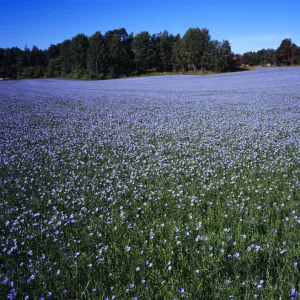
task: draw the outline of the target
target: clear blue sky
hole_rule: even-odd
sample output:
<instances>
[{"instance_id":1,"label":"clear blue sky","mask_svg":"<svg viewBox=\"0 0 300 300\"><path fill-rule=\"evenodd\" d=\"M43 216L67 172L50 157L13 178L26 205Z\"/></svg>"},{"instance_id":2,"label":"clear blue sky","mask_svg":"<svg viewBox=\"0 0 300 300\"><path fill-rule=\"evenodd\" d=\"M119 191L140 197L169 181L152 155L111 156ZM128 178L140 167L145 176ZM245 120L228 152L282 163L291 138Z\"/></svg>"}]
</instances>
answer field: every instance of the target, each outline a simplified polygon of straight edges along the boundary
<instances>
[{"instance_id":1,"label":"clear blue sky","mask_svg":"<svg viewBox=\"0 0 300 300\"><path fill-rule=\"evenodd\" d=\"M155 0L130 0L126 1L116 0L87 0L83 1L49 0L40 1L28 0L2 0L0 6L0 48L17 46L23 50L26 43L30 49L33 45L45 50L52 44L59 43L66 39L70 39L79 33L83 33L89 36L100 30L103 34L108 30L118 29L124 27L128 33L136 34L145 30L152 34L166 30L170 33L183 35L190 27L208 28L212 39L222 40L226 39L230 41L232 50L236 53L243 53L247 51L256 51L263 48L277 48L283 38L291 38L293 42L300 46L300 0L254 0L250 1L232 0L226 1L222 0L175 0L171 1Z\"/></svg>"}]
</instances>

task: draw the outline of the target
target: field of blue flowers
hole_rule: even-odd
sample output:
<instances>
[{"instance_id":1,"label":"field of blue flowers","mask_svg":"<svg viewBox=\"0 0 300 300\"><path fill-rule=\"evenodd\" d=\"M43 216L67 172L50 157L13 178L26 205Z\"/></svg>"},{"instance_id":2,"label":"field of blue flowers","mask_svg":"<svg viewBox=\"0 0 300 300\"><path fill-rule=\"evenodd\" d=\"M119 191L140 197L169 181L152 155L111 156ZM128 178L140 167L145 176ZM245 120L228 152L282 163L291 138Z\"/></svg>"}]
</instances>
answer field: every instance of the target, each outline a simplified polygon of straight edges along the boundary
<instances>
[{"instance_id":1,"label":"field of blue flowers","mask_svg":"<svg viewBox=\"0 0 300 300\"><path fill-rule=\"evenodd\" d=\"M231 299L296 299L300 290L300 68L271 68L247 72L205 76L172 76L101 81L75 81L54 79L0 82L0 299Z\"/></svg>"}]
</instances>

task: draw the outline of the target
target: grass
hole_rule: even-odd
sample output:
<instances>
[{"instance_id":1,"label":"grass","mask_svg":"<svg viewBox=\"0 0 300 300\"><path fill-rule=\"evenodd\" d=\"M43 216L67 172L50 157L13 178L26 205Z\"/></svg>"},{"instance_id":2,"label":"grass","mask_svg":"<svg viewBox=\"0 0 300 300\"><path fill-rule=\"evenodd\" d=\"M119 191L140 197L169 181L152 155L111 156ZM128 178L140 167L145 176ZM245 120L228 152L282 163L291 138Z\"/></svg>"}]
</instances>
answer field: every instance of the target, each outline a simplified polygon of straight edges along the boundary
<instances>
[{"instance_id":1,"label":"grass","mask_svg":"<svg viewBox=\"0 0 300 300\"><path fill-rule=\"evenodd\" d=\"M176 72L164 72L150 71L146 73L132 76L130 76L135 78L138 77L145 77L158 76L162 76L179 75L208 75L217 74L216 72L204 70L198 70L200 71L192 72L194 71Z\"/></svg>"}]
</instances>

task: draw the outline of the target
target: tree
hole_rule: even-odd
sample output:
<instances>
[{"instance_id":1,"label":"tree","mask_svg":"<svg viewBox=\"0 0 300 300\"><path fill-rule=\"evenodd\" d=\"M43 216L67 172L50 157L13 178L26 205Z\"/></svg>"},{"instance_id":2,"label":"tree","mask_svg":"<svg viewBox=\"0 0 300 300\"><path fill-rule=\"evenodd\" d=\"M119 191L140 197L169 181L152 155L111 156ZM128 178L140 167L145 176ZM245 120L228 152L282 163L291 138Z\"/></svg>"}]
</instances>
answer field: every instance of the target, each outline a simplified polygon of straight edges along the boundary
<instances>
[{"instance_id":1,"label":"tree","mask_svg":"<svg viewBox=\"0 0 300 300\"><path fill-rule=\"evenodd\" d=\"M220 41L212 40L207 28L189 28L182 39L179 34L174 36L166 31L150 35L146 30L134 36L133 32L129 35L124 27L108 31L103 35L98 31L88 38L85 34L79 34L71 39L55 45L51 44L47 50L42 50L35 46L30 49L26 45L24 51L16 47L10 48L0 48L0 77L17 78L34 78L46 76L51 77L93 78L112 78L122 76L129 76L137 72L142 73L151 70L166 72L173 69L174 72L183 71L211 70L218 72L226 72L234 69L236 65L244 64L248 65L267 64L300 64L300 48L289 39L284 39L276 50L272 49L262 49L256 52L247 52L242 55L233 55L230 44L227 40Z\"/></svg>"},{"instance_id":2,"label":"tree","mask_svg":"<svg viewBox=\"0 0 300 300\"><path fill-rule=\"evenodd\" d=\"M33 46L29 56L30 58L29 63L28 70L24 69L23 72L27 72L29 74L25 77L32 77L36 78L43 77L46 69L47 63L47 56L46 51L42 50L35 46Z\"/></svg>"},{"instance_id":3,"label":"tree","mask_svg":"<svg viewBox=\"0 0 300 300\"><path fill-rule=\"evenodd\" d=\"M293 45L291 39L283 39L279 47L276 51L275 54L275 56L276 64L281 65L279 64L283 64L290 65L292 62L292 49Z\"/></svg>"},{"instance_id":4,"label":"tree","mask_svg":"<svg viewBox=\"0 0 300 300\"><path fill-rule=\"evenodd\" d=\"M268 65L268 63L270 64L274 64L275 60L275 50L273 49L267 49L265 55L265 60Z\"/></svg>"},{"instance_id":5,"label":"tree","mask_svg":"<svg viewBox=\"0 0 300 300\"><path fill-rule=\"evenodd\" d=\"M173 46L172 53L171 61L173 69L174 72L178 72L180 70L184 71L185 70L185 66L183 56L183 52L182 47L181 38L179 34L177 34L174 40Z\"/></svg>"},{"instance_id":6,"label":"tree","mask_svg":"<svg viewBox=\"0 0 300 300\"><path fill-rule=\"evenodd\" d=\"M107 54L107 68L109 72L109 76L112 78L123 74L126 75L130 75L134 67L134 54L132 49L133 47L133 34L129 35L128 34L125 28L115 29L116 30L105 32L104 39L105 47Z\"/></svg>"},{"instance_id":7,"label":"tree","mask_svg":"<svg viewBox=\"0 0 300 300\"><path fill-rule=\"evenodd\" d=\"M207 29L205 29L205 28L201 30L198 28L190 28L185 34L182 39L182 43L183 57L188 67L188 69L193 70L195 73L201 66L201 62L202 58L210 40L210 37Z\"/></svg>"},{"instance_id":8,"label":"tree","mask_svg":"<svg viewBox=\"0 0 300 300\"><path fill-rule=\"evenodd\" d=\"M56 77L60 77L62 74L63 73L62 68L63 63L62 62L62 58L60 57L56 57L58 58L54 58L50 59L50 60L47 67L46 76L49 77L53 78Z\"/></svg>"},{"instance_id":9,"label":"tree","mask_svg":"<svg viewBox=\"0 0 300 300\"><path fill-rule=\"evenodd\" d=\"M255 52L250 51L245 53L244 53L242 57L242 64L251 65L249 66L257 65L257 53Z\"/></svg>"},{"instance_id":10,"label":"tree","mask_svg":"<svg viewBox=\"0 0 300 300\"><path fill-rule=\"evenodd\" d=\"M47 58L46 51L40 50L37 46L33 46L30 55L30 65L34 66L38 66L38 65L42 66L46 66L47 64Z\"/></svg>"},{"instance_id":11,"label":"tree","mask_svg":"<svg viewBox=\"0 0 300 300\"><path fill-rule=\"evenodd\" d=\"M211 37L207 28L203 28L202 30L201 28L202 38L202 42L203 52L201 60L201 69L205 69L204 64L204 56L206 55L208 59L209 63L209 68L212 67L213 58L215 54L215 44L211 42Z\"/></svg>"},{"instance_id":12,"label":"tree","mask_svg":"<svg viewBox=\"0 0 300 300\"><path fill-rule=\"evenodd\" d=\"M226 72L231 70L234 68L233 55L231 51L231 47L229 41L227 40L223 40L222 42L218 44L217 48L217 52L216 71L219 72Z\"/></svg>"},{"instance_id":13,"label":"tree","mask_svg":"<svg viewBox=\"0 0 300 300\"><path fill-rule=\"evenodd\" d=\"M170 69L172 56L173 45L175 41L175 37L173 35L169 35L168 31L165 30L159 37L159 53L161 64L162 62L164 72L165 72Z\"/></svg>"},{"instance_id":14,"label":"tree","mask_svg":"<svg viewBox=\"0 0 300 300\"><path fill-rule=\"evenodd\" d=\"M203 54L201 62L201 68L204 70L209 70L213 71L216 69L216 65L218 56L218 49L220 42L216 40L214 41L210 41L207 46Z\"/></svg>"},{"instance_id":15,"label":"tree","mask_svg":"<svg viewBox=\"0 0 300 300\"><path fill-rule=\"evenodd\" d=\"M275 51L272 49L261 49L255 53L255 52L252 54L256 56L256 64L273 64L274 62L274 55Z\"/></svg>"},{"instance_id":16,"label":"tree","mask_svg":"<svg viewBox=\"0 0 300 300\"><path fill-rule=\"evenodd\" d=\"M105 49L104 39L102 34L99 31L89 38L89 47L87 53L87 65L88 71L91 77L94 78L94 77L98 78L100 74L104 74L104 68L105 64L107 61L107 53Z\"/></svg>"},{"instance_id":17,"label":"tree","mask_svg":"<svg viewBox=\"0 0 300 300\"><path fill-rule=\"evenodd\" d=\"M64 40L60 45L60 53L58 61L60 63L61 75L64 75L62 76L69 74L72 70L72 59L71 54L72 56L71 45L71 40Z\"/></svg>"},{"instance_id":18,"label":"tree","mask_svg":"<svg viewBox=\"0 0 300 300\"><path fill-rule=\"evenodd\" d=\"M257 64L261 64L259 65L265 64L267 63L266 58L266 50L264 49L260 49L262 50L257 51L256 55L257 59Z\"/></svg>"},{"instance_id":19,"label":"tree","mask_svg":"<svg viewBox=\"0 0 300 300\"><path fill-rule=\"evenodd\" d=\"M110 77L113 78L121 73L122 65L122 44L119 36L117 35L113 35L110 40L109 42L109 46L108 51L109 49L109 65Z\"/></svg>"},{"instance_id":20,"label":"tree","mask_svg":"<svg viewBox=\"0 0 300 300\"><path fill-rule=\"evenodd\" d=\"M123 74L127 75L127 76L131 75L135 68L134 57L133 47L134 35L132 32L130 35L123 35L121 39L122 45L122 70Z\"/></svg>"},{"instance_id":21,"label":"tree","mask_svg":"<svg viewBox=\"0 0 300 300\"><path fill-rule=\"evenodd\" d=\"M291 49L291 63L294 64L299 64L300 60L299 62L300 56L300 47L299 47L295 44L293 42Z\"/></svg>"},{"instance_id":22,"label":"tree","mask_svg":"<svg viewBox=\"0 0 300 300\"><path fill-rule=\"evenodd\" d=\"M151 38L148 32L147 31L143 31L135 36L133 43L133 48L135 59L136 68L137 72L146 72L148 68L151 64L153 60L153 54L151 46Z\"/></svg>"},{"instance_id":23,"label":"tree","mask_svg":"<svg viewBox=\"0 0 300 300\"><path fill-rule=\"evenodd\" d=\"M25 45L23 53L23 67L27 67L31 66L31 52L27 45Z\"/></svg>"},{"instance_id":24,"label":"tree","mask_svg":"<svg viewBox=\"0 0 300 300\"><path fill-rule=\"evenodd\" d=\"M47 59L49 60L57 58L60 54L61 50L60 52L60 44L54 45L55 44L51 44L48 48L46 54L47 52Z\"/></svg>"},{"instance_id":25,"label":"tree","mask_svg":"<svg viewBox=\"0 0 300 300\"><path fill-rule=\"evenodd\" d=\"M6 48L1 50L1 54L0 77L6 77L10 78L15 79L18 77L18 61L19 57L22 55L22 50L17 47L14 47L10 48Z\"/></svg>"},{"instance_id":26,"label":"tree","mask_svg":"<svg viewBox=\"0 0 300 300\"><path fill-rule=\"evenodd\" d=\"M89 42L87 36L83 34L79 34L72 38L70 47L71 51L72 67L72 71L77 72L83 75L83 74L87 67L87 51L89 46Z\"/></svg>"}]
</instances>

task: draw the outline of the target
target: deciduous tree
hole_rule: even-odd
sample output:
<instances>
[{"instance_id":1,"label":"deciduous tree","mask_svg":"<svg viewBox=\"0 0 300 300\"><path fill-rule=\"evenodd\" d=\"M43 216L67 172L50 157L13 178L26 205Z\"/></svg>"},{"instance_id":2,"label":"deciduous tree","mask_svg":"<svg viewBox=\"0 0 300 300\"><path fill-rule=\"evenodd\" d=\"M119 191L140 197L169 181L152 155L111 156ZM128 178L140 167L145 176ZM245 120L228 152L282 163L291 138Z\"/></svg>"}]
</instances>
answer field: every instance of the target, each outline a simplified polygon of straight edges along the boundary
<instances>
[{"instance_id":1,"label":"deciduous tree","mask_svg":"<svg viewBox=\"0 0 300 300\"><path fill-rule=\"evenodd\" d=\"M94 78L98 78L100 74L106 73L105 72L105 65L107 61L107 53L105 48L104 39L103 35L98 31L98 32L91 36L89 40L89 47L87 53L87 65L88 71L91 77Z\"/></svg>"}]
</instances>

